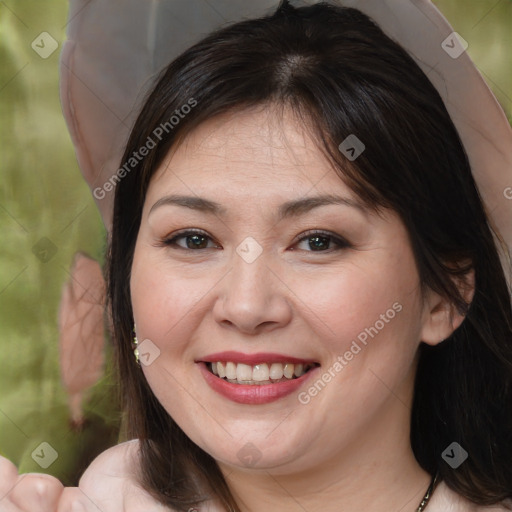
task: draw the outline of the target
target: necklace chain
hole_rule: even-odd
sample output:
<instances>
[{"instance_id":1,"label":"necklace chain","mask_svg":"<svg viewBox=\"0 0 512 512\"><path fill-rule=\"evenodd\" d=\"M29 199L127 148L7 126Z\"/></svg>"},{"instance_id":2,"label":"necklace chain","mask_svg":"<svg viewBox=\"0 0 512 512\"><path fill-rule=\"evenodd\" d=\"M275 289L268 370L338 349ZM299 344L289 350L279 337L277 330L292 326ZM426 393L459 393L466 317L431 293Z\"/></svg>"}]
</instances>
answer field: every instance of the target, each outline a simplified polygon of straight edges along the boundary
<instances>
[{"instance_id":1,"label":"necklace chain","mask_svg":"<svg viewBox=\"0 0 512 512\"><path fill-rule=\"evenodd\" d=\"M438 473L436 473L436 474L432 479L430 484L421 502L415 512L423 512L426 508L429 501L435 489L438 482Z\"/></svg>"},{"instance_id":2,"label":"necklace chain","mask_svg":"<svg viewBox=\"0 0 512 512\"><path fill-rule=\"evenodd\" d=\"M437 484L438 476L437 472L436 474L433 478L427 490L425 495L422 500L415 512L423 512L427 506L428 503L434 491Z\"/></svg>"}]
</instances>

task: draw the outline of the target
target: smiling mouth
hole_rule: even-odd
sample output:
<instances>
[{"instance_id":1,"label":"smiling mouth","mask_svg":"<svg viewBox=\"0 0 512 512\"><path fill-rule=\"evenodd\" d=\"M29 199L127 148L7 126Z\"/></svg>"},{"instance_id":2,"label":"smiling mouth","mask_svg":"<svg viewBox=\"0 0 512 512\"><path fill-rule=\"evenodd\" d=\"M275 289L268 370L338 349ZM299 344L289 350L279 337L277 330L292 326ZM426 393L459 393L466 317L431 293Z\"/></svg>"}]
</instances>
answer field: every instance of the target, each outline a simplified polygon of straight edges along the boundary
<instances>
[{"instance_id":1,"label":"smiling mouth","mask_svg":"<svg viewBox=\"0 0 512 512\"><path fill-rule=\"evenodd\" d=\"M264 363L253 365L248 365L243 363L225 362L206 362L206 367L210 373L232 384L257 385L266 385L289 381L297 379L319 365L318 363L309 363L305 364L295 363Z\"/></svg>"}]
</instances>

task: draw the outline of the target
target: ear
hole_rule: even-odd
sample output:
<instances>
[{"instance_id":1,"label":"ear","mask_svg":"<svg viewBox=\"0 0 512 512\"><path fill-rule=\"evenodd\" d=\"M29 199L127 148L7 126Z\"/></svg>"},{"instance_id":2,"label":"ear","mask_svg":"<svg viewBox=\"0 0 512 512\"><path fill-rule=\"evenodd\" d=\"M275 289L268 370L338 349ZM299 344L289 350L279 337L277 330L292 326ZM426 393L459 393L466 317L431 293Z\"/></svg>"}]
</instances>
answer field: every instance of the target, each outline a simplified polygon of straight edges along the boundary
<instances>
[{"instance_id":1,"label":"ear","mask_svg":"<svg viewBox=\"0 0 512 512\"><path fill-rule=\"evenodd\" d=\"M423 325L421 331L421 341L433 346L439 344L451 335L462 323L465 317L452 302L430 289L429 289L424 300ZM469 304L473 300L475 283L474 276L474 270L470 270L463 278L457 278L456 285L465 301Z\"/></svg>"}]
</instances>

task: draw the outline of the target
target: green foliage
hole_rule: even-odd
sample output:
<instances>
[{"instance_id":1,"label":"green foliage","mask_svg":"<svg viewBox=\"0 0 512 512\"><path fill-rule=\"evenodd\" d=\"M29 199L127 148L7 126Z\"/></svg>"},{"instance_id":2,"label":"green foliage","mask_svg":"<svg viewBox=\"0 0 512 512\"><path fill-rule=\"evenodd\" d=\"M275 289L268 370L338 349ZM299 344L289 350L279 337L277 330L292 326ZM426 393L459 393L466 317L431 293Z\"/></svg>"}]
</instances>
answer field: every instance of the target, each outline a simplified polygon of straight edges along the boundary
<instances>
[{"instance_id":1,"label":"green foliage","mask_svg":"<svg viewBox=\"0 0 512 512\"><path fill-rule=\"evenodd\" d=\"M93 441L101 431L102 442L96 452L117 441L118 415L114 404L110 378L106 377L91 391L86 413L89 423L80 434L70 429L67 398L60 383L57 316L62 286L67 279L74 253L80 250L103 262L105 231L87 185L80 174L69 135L61 111L58 86L58 63L60 48L64 39L68 5L65 0L47 2L27 1L21 2L1 2L0 7L0 57L3 64L0 70L0 139L1 143L0 228L2 234L0 276L0 323L2 330L0 341L0 386L2 390L0 405L0 453L18 465L22 471L39 471L56 475L71 484L83 459L94 453ZM59 454L58 460L47 469L40 468L31 457L32 451L43 441L48 442ZM31 42L42 32L48 32L59 44L59 48L45 60L31 48ZM45 263L33 253L34 246L43 238L50 239L55 254Z\"/></svg>"}]
</instances>

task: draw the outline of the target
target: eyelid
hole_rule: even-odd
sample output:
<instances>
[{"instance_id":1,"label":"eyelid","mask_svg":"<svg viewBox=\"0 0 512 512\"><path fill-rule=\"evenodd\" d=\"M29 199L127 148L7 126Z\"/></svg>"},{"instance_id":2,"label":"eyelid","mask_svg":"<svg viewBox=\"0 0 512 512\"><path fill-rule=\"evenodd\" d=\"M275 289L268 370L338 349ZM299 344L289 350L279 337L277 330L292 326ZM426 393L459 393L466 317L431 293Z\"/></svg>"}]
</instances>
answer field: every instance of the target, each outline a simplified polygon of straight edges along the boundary
<instances>
[{"instance_id":1,"label":"eyelid","mask_svg":"<svg viewBox=\"0 0 512 512\"><path fill-rule=\"evenodd\" d=\"M158 245L161 246L171 246L174 248L189 252L202 251L209 248L197 249L195 250L182 247L176 244L176 240L188 235L199 234L216 243L213 237L203 230L196 228L185 228L165 237L164 237ZM352 247L351 243L343 237L332 232L318 229L313 229L303 232L294 239L293 246L315 235L320 235L331 239L338 248L333 251L335 251ZM303 251L306 252L312 252L331 253L334 249L329 249L325 251Z\"/></svg>"},{"instance_id":2,"label":"eyelid","mask_svg":"<svg viewBox=\"0 0 512 512\"><path fill-rule=\"evenodd\" d=\"M204 236L204 237L213 241L216 243L212 236L210 236L207 232L197 228L185 228L169 235L164 237L161 241L160 246L172 246L175 248L190 252L195 251L192 249L187 249L180 246L175 243L178 238L186 237L188 235L193 235L195 234Z\"/></svg>"},{"instance_id":3,"label":"eyelid","mask_svg":"<svg viewBox=\"0 0 512 512\"><path fill-rule=\"evenodd\" d=\"M337 234L332 232L318 229L312 229L302 233L294 240L294 245L302 241L315 235L321 235L331 239L338 247L338 249L352 247L349 241ZM328 253L332 252L331 248L330 250L324 251L305 251L308 252L319 252Z\"/></svg>"}]
</instances>

